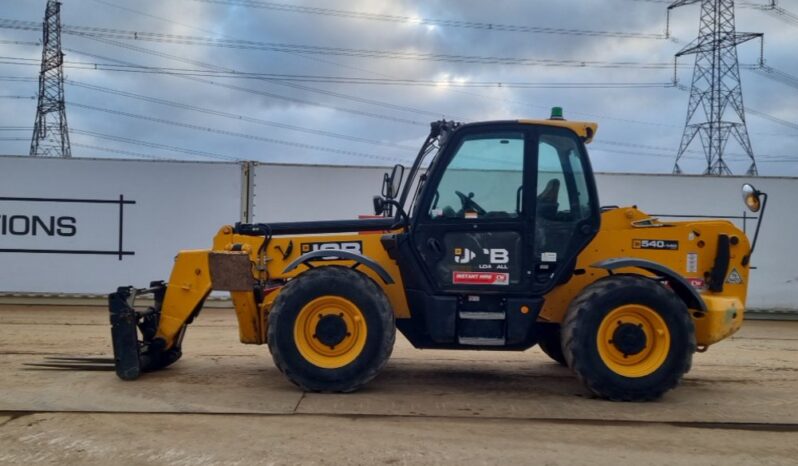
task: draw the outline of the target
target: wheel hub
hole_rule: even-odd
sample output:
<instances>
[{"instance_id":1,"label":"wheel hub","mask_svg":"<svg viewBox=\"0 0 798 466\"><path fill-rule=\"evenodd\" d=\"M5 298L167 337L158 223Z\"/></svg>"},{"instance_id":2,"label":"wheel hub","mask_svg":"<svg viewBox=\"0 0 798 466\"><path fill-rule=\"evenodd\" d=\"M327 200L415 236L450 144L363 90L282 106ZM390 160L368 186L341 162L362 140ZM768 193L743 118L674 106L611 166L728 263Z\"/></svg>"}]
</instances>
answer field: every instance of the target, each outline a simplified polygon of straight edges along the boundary
<instances>
[{"instance_id":1,"label":"wheel hub","mask_svg":"<svg viewBox=\"0 0 798 466\"><path fill-rule=\"evenodd\" d=\"M646 348L647 338L645 333L642 328L642 325L637 325L630 323L625 323L619 322L619 323L613 334L611 343L625 356L629 356L638 354Z\"/></svg>"},{"instance_id":2,"label":"wheel hub","mask_svg":"<svg viewBox=\"0 0 798 466\"><path fill-rule=\"evenodd\" d=\"M658 370L665 362L670 350L671 337L668 325L655 309L641 304L626 304L611 310L602 320L597 331L596 342L599 356L608 369L621 376L633 378L644 377Z\"/></svg>"},{"instance_id":3,"label":"wheel hub","mask_svg":"<svg viewBox=\"0 0 798 466\"><path fill-rule=\"evenodd\" d=\"M333 349L339 344L348 336L347 327L342 314L328 314L326 315L320 315L315 331L314 338L318 339L321 343Z\"/></svg>"},{"instance_id":4,"label":"wheel hub","mask_svg":"<svg viewBox=\"0 0 798 466\"><path fill-rule=\"evenodd\" d=\"M330 369L340 368L354 361L361 353L365 345L368 332L364 314L353 302L343 297L332 295L325 295L312 300L303 306L296 318L294 326L294 340L298 351L305 360L319 367Z\"/></svg>"}]
</instances>

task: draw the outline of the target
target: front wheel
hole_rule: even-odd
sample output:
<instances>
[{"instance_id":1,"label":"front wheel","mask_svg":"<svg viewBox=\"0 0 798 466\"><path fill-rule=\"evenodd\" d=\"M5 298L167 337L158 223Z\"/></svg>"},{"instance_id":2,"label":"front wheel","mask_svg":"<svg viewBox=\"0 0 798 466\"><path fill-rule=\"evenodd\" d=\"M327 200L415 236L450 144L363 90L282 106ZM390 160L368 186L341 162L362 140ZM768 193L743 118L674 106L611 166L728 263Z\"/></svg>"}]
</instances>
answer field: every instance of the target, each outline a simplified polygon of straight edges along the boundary
<instances>
[{"instance_id":1,"label":"front wheel","mask_svg":"<svg viewBox=\"0 0 798 466\"><path fill-rule=\"evenodd\" d=\"M552 323L540 323L538 345L542 351L554 361L563 366L568 366L562 349L561 338L561 325Z\"/></svg>"},{"instance_id":2,"label":"front wheel","mask_svg":"<svg viewBox=\"0 0 798 466\"><path fill-rule=\"evenodd\" d=\"M568 365L593 393L607 399L619 401L643 401L656 399L677 385L684 374L689 371L696 346L694 326L684 303L669 289L652 279L635 275L616 275L601 279L585 288L570 306L563 325L563 351Z\"/></svg>"},{"instance_id":3,"label":"front wheel","mask_svg":"<svg viewBox=\"0 0 798 466\"><path fill-rule=\"evenodd\" d=\"M343 392L354 391L374 378L386 363L392 351L395 339L394 315L386 296L377 284L361 272L341 266L323 266L305 272L287 283L280 292L269 313L268 343L275 365L295 384L306 391Z\"/></svg>"}]
</instances>

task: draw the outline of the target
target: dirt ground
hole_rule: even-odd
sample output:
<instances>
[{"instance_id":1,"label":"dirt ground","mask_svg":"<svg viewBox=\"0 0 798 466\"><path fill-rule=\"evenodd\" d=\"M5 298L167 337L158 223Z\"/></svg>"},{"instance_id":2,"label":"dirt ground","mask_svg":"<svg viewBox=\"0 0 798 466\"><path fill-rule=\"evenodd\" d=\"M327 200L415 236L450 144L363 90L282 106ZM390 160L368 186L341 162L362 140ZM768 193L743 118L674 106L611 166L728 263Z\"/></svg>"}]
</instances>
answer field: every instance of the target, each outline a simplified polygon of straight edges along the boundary
<instances>
[{"instance_id":1,"label":"dirt ground","mask_svg":"<svg viewBox=\"0 0 798 466\"><path fill-rule=\"evenodd\" d=\"M105 311L99 308L8 306L0 307L0 464L164 464L187 465L218 464L416 464L439 463L492 464L798 464L798 322L747 321L739 335L695 356L693 368L679 387L655 403L614 403L592 398L568 370L553 363L536 348L522 353L419 351L399 337L391 362L377 379L356 394L339 395L303 393L278 374L265 347L240 345L233 311L226 309L206 310L187 332L183 359L168 370L146 375L135 382L122 382L107 370L58 370L32 365L52 362L52 357L110 357L109 325Z\"/></svg>"}]
</instances>

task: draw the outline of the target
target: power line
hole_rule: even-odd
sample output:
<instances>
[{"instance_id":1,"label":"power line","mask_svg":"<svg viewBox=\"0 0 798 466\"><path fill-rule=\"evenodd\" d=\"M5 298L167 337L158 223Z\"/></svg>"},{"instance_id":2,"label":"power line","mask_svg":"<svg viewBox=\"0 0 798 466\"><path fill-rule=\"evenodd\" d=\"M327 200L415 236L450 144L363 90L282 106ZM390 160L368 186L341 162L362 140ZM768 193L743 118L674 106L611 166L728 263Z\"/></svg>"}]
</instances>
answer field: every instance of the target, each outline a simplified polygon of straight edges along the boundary
<instances>
[{"instance_id":1,"label":"power line","mask_svg":"<svg viewBox=\"0 0 798 466\"><path fill-rule=\"evenodd\" d=\"M383 156L310 144L282 140L268 137L236 132L210 127L175 121L166 119L105 108L70 101L69 106L90 110L147 121L160 124L178 127L221 135L298 148L364 158L394 162L407 160L394 157Z\"/></svg>"},{"instance_id":2,"label":"power line","mask_svg":"<svg viewBox=\"0 0 798 466\"><path fill-rule=\"evenodd\" d=\"M129 156L146 159L167 161L170 160L178 160L164 157L123 150L93 145L72 142L72 147L78 147L97 150L100 150L105 153L112 153Z\"/></svg>"},{"instance_id":3,"label":"power line","mask_svg":"<svg viewBox=\"0 0 798 466\"><path fill-rule=\"evenodd\" d=\"M173 55L144 48L121 43L111 40L86 36L87 38L104 43L133 50L138 52L187 63L202 66L230 71L236 71L228 68L224 68L209 64L192 60L187 60ZM787 126L793 128L798 129L798 125L786 121L760 111L751 110L746 106L746 111L769 120L769 121ZM366 99L366 103L374 105L383 106L390 108L397 107L393 104ZM434 112L409 108L405 107L404 111L433 115L439 115ZM335 93L338 98L360 101L364 101L361 98L338 93ZM291 87L295 87L313 92L318 92L325 93L325 91L310 87L304 86L299 86L295 84ZM202 82L208 82L198 78L186 77L186 79L193 79ZM221 86L236 89L241 89L237 86L223 85ZM286 97L273 94L269 95L277 98L286 99ZM414 122L410 124L415 124L421 126L426 126L425 123ZM679 90L687 90L687 88L676 86ZM259 93L262 91L251 90L247 91ZM279 84L290 85L290 83L277 83ZM214 83L214 85L222 85L219 83ZM463 118L456 118L462 120L466 120ZM312 105L318 105L313 102Z\"/></svg>"},{"instance_id":4,"label":"power line","mask_svg":"<svg viewBox=\"0 0 798 466\"><path fill-rule=\"evenodd\" d=\"M144 41L185 45L192 45L242 49L322 55L333 55L366 58L373 58L479 64L555 67L648 69L671 69L675 65L670 62L618 62L594 60L572 60L505 57L413 52L393 50L359 49L339 47L318 46L287 43L264 42L232 39L224 39L164 33L159 33L84 26L64 25L62 30L63 34L122 40ZM0 18L0 28L35 31L40 30L40 25L36 22Z\"/></svg>"},{"instance_id":5,"label":"power line","mask_svg":"<svg viewBox=\"0 0 798 466\"><path fill-rule=\"evenodd\" d=\"M798 76L793 75L766 65L760 65L762 66L743 67L748 70L756 73L761 76L791 87L798 89Z\"/></svg>"},{"instance_id":6,"label":"power line","mask_svg":"<svg viewBox=\"0 0 798 466\"><path fill-rule=\"evenodd\" d=\"M92 1L128 12L167 23L202 32L208 34L213 34L216 32L202 28L171 19L155 15L131 8L123 6L103 0L92 0ZM521 101L503 98L498 98L455 88L447 88L447 91L489 100L506 102L514 105L518 105L535 108L545 108L547 111L552 105L546 106L536 105ZM290 54L300 58L330 64L344 68L367 73L378 76L389 78L391 77L386 74L363 68L310 56L298 54ZM600 118L603 120L610 120L628 123L662 127L675 126L657 122L649 122L625 118L621 118L582 112L574 112L574 114Z\"/></svg>"},{"instance_id":7,"label":"power line","mask_svg":"<svg viewBox=\"0 0 798 466\"><path fill-rule=\"evenodd\" d=\"M431 111L403 105L399 105L387 102L336 92L298 84L278 81L270 81L274 84L306 91L330 96L342 99L411 113L424 114L437 118L446 117L446 115L436 111ZM196 60L192 60L171 54L146 48L123 43L117 41L89 36L83 37L100 42L134 51L196 66L212 70L232 72L239 71L234 69L211 64Z\"/></svg>"},{"instance_id":8,"label":"power line","mask_svg":"<svg viewBox=\"0 0 798 466\"><path fill-rule=\"evenodd\" d=\"M9 45L15 45L36 46L41 46L40 42L27 41L5 40L0 40L0 44Z\"/></svg>"},{"instance_id":9,"label":"power line","mask_svg":"<svg viewBox=\"0 0 798 466\"><path fill-rule=\"evenodd\" d=\"M772 122L789 128L798 130L798 123L794 123L780 118L765 112L754 109L748 106L744 106L745 113L748 114L754 115ZM688 87L678 84L673 88L682 91L689 91Z\"/></svg>"},{"instance_id":10,"label":"power line","mask_svg":"<svg viewBox=\"0 0 798 466\"><path fill-rule=\"evenodd\" d=\"M428 123L382 114L349 108L326 104L315 101L286 96L258 89L229 84L193 77L176 75L176 77L213 86L264 97L267 97L297 104L329 109L353 115L390 121L394 123L401 123L410 125L427 127ZM105 60L131 65L135 64L128 62L72 49L65 48L65 50L75 53ZM125 44L119 44L121 47ZM117 45L113 43L110 45Z\"/></svg>"},{"instance_id":11,"label":"power line","mask_svg":"<svg viewBox=\"0 0 798 466\"><path fill-rule=\"evenodd\" d=\"M307 102L306 103L313 105L318 105L317 103ZM208 84L212 84L216 85L218 83L212 83L208 82ZM279 98L283 96L273 96L271 97L275 97ZM630 120L630 122L636 122L638 121ZM642 122L647 124L649 124L646 122ZM251 89L250 91L252 91ZM415 122L414 123L415 125Z\"/></svg>"},{"instance_id":12,"label":"power line","mask_svg":"<svg viewBox=\"0 0 798 466\"><path fill-rule=\"evenodd\" d=\"M210 152L162 144L145 141L124 137L105 134L93 131L71 128L70 131L75 134L80 134L102 139L129 144L165 150L219 160L238 162L243 160L236 157Z\"/></svg>"},{"instance_id":13,"label":"power line","mask_svg":"<svg viewBox=\"0 0 798 466\"><path fill-rule=\"evenodd\" d=\"M494 32L514 32L540 34L554 34L558 35L646 39L666 39L665 34L613 31L590 30L582 29L515 25L496 23L444 19L424 18L412 16L394 15L369 12L313 7L253 0L193 0L199 2L213 4L265 9L275 11L354 19L398 23L414 25L473 29ZM101 3L108 4L100 0L92 0Z\"/></svg>"},{"instance_id":14,"label":"power line","mask_svg":"<svg viewBox=\"0 0 798 466\"><path fill-rule=\"evenodd\" d=\"M304 82L334 84L374 85L385 86L448 87L479 88L559 89L603 89L626 88L666 88L674 86L673 82L511 82L493 81L437 80L381 78L374 78L296 74L287 74L233 71L218 71L212 70L143 66L121 65L106 63L76 62L64 62L64 67L74 69L104 71L110 71L202 77L254 79L268 81L291 82ZM34 60L21 57L0 57L0 63L16 65L37 65Z\"/></svg>"},{"instance_id":15,"label":"power line","mask_svg":"<svg viewBox=\"0 0 798 466\"><path fill-rule=\"evenodd\" d=\"M766 5L755 5L752 7L771 16L798 27L798 15L783 8L777 5L776 0L771 0L770 4Z\"/></svg>"},{"instance_id":16,"label":"power line","mask_svg":"<svg viewBox=\"0 0 798 466\"><path fill-rule=\"evenodd\" d=\"M608 145L632 148L644 149L644 150L661 152L671 154L667 156L672 158L673 149L669 147L657 146L609 140L602 139L591 144L596 145ZM785 158L798 160L798 156L760 154L758 157L768 158L772 159L777 158ZM736 153L729 153L729 155L739 157L734 160L746 160L748 154ZM703 154L703 151L693 150L687 150L684 152L694 154Z\"/></svg>"},{"instance_id":17,"label":"power line","mask_svg":"<svg viewBox=\"0 0 798 466\"><path fill-rule=\"evenodd\" d=\"M769 5L760 4L762 3L740 2L735 2L735 6L746 8L760 8ZM632 1L644 3L670 4L674 4L674 0L630 0Z\"/></svg>"},{"instance_id":18,"label":"power line","mask_svg":"<svg viewBox=\"0 0 798 466\"><path fill-rule=\"evenodd\" d=\"M234 120L284 129L339 139L412 151L417 148L399 144L326 131L271 121L239 114L221 111L169 100L152 97L72 80L65 80L69 85L105 93L148 102L226 118Z\"/></svg>"},{"instance_id":19,"label":"power line","mask_svg":"<svg viewBox=\"0 0 798 466\"><path fill-rule=\"evenodd\" d=\"M770 121L793 129L798 130L798 124L796 123L785 120L764 112L750 108L751 107L746 107L746 112L749 114L755 115Z\"/></svg>"}]
</instances>

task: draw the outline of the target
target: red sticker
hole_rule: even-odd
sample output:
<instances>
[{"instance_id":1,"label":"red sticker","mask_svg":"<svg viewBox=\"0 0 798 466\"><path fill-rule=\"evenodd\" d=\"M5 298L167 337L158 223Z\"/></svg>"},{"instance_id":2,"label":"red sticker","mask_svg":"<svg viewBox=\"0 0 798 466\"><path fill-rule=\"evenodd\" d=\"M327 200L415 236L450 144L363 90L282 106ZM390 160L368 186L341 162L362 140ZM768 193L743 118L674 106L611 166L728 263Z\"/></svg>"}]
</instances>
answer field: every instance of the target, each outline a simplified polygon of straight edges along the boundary
<instances>
[{"instance_id":1,"label":"red sticker","mask_svg":"<svg viewBox=\"0 0 798 466\"><path fill-rule=\"evenodd\" d=\"M697 278L687 278L688 281L692 287L700 290L705 288L705 282L703 279Z\"/></svg>"},{"instance_id":2,"label":"red sticker","mask_svg":"<svg viewBox=\"0 0 798 466\"><path fill-rule=\"evenodd\" d=\"M483 272L457 272L455 271L452 278L453 284L476 285L499 285L504 286L509 285L509 273Z\"/></svg>"}]
</instances>

